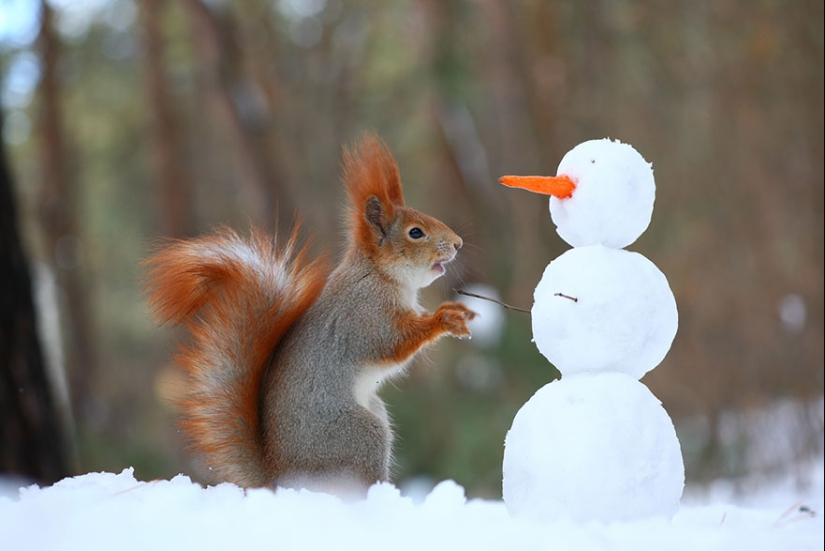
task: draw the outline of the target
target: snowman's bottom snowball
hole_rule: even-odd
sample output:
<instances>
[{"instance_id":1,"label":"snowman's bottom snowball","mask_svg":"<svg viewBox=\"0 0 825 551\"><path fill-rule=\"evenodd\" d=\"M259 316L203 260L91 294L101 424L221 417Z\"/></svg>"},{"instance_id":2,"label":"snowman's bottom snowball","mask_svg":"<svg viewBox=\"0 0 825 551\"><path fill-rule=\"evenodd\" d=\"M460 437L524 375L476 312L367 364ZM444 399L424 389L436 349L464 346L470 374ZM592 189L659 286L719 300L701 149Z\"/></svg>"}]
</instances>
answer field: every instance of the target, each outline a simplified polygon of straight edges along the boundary
<instances>
[{"instance_id":1,"label":"snowman's bottom snowball","mask_svg":"<svg viewBox=\"0 0 825 551\"><path fill-rule=\"evenodd\" d=\"M503 470L503 498L510 514L545 521L566 517L576 520L622 521L660 515L670 517L676 513L684 485L684 468L680 446L670 417L647 387L628 374L604 372L566 376L541 388L518 412L506 437Z\"/></svg>"}]
</instances>

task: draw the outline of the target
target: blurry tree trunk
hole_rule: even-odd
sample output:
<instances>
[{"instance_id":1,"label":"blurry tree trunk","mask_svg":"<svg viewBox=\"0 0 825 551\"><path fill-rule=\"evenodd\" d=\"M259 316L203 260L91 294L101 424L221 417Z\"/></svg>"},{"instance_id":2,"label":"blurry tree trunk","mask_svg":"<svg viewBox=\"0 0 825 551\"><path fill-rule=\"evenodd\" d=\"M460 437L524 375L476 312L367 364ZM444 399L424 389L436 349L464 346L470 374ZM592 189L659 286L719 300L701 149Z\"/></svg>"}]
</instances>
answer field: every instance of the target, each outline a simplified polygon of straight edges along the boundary
<instances>
[{"instance_id":1,"label":"blurry tree trunk","mask_svg":"<svg viewBox=\"0 0 825 551\"><path fill-rule=\"evenodd\" d=\"M485 34L482 77L492 108L487 122L489 130L487 137L491 166L494 174L515 173L538 173L540 165L529 101L523 45L519 42L521 34L513 14L517 4L496 0L484 0L479 4ZM541 224L548 219L546 199L523 193L506 193L511 209L512 235L508 259L504 261L510 268L508 288L512 290L512 295L506 298L516 304L529 304L533 288L546 263L546 259L534 253L543 249L541 240L548 226Z\"/></svg>"},{"instance_id":2,"label":"blurry tree trunk","mask_svg":"<svg viewBox=\"0 0 825 551\"><path fill-rule=\"evenodd\" d=\"M283 225L289 221L277 217L276 209L291 213L293 209L292 201L282 186L275 165L268 160L273 156L266 148L266 127L255 105L249 81L238 76L237 72L242 67L241 54L236 47L227 13L218 17L200 0L185 0L184 4L191 22L195 43L195 53L199 67L200 77L206 89L212 94L222 113L221 119L235 147L245 174L238 180L253 219L259 221L272 230L279 219Z\"/></svg>"},{"instance_id":3,"label":"blurry tree trunk","mask_svg":"<svg viewBox=\"0 0 825 551\"><path fill-rule=\"evenodd\" d=\"M481 243L496 244L490 247L489 254L467 257L462 263L472 262L470 273L483 280L498 281L503 267L508 266L501 254L510 238L510 233L501 229L508 229L506 205L496 199L496 179L490 171L487 155L472 114L451 86L456 68L461 62L453 37L457 34L460 23L455 2L436 0L418 0L417 4L423 15L428 43L424 46L426 63L434 85L429 100L429 108L435 133L440 172L434 179L450 186L445 189L441 188L439 193L449 192L446 202L461 210L452 214L476 221L498 220L499 224L480 223L472 229Z\"/></svg>"},{"instance_id":4,"label":"blurry tree trunk","mask_svg":"<svg viewBox=\"0 0 825 551\"><path fill-rule=\"evenodd\" d=\"M62 124L61 94L57 67L59 51L59 44L52 25L53 13L49 3L43 0L41 8L41 27L38 41L41 58L41 78L39 91L40 109L40 133L43 182L41 201L41 214L49 259L64 297L64 317L62 325L64 332L72 409L79 423L85 420L92 381L96 372L96 362L88 310L88 298L81 273L83 247L79 235L76 213L76 192L72 167L68 155L68 148Z\"/></svg>"},{"instance_id":5,"label":"blurry tree trunk","mask_svg":"<svg viewBox=\"0 0 825 551\"><path fill-rule=\"evenodd\" d=\"M164 47L160 13L165 0L144 0L140 4L145 65L145 76L147 104L151 120L151 140L159 210L164 233L171 237L178 238L190 235L194 229L192 210L192 180L184 164L183 153L179 137L178 121L173 108L172 97L163 61Z\"/></svg>"},{"instance_id":6,"label":"blurry tree trunk","mask_svg":"<svg viewBox=\"0 0 825 551\"><path fill-rule=\"evenodd\" d=\"M256 130L253 134L258 149L271 166L276 167L278 189L274 190L280 199L278 207L285 215L284 222L289 222L290 212L283 209L298 206L302 217L316 236L336 236L337 220L329 215L329 206L317 200L319 181L328 186L329 181L336 181L338 174L337 156L324 154L316 157L312 163L305 163L305 135L310 134L309 140L318 151L337 152L341 144L344 126L345 109L330 109L330 105L340 104L341 84L341 78L336 78L334 84L328 83L319 95L317 86L308 90L291 82L280 64L284 53L275 19L270 16L268 5L257 0L243 0L236 3L248 15L233 20L232 36L238 41L237 46L243 53L247 84L243 88L254 92L247 103L259 121L253 126ZM325 50L321 57L328 63L329 33L323 33L325 38L317 48ZM316 121L320 116L325 122L325 131L318 134ZM351 56L345 63L357 62ZM300 186L291 186L291 182L301 182ZM320 193L329 191L325 186Z\"/></svg>"},{"instance_id":7,"label":"blurry tree trunk","mask_svg":"<svg viewBox=\"0 0 825 551\"><path fill-rule=\"evenodd\" d=\"M0 149L0 474L22 476L47 485L67 476L67 452L61 423L55 403L38 336L31 281L18 230L11 172Z\"/></svg>"},{"instance_id":8,"label":"blurry tree trunk","mask_svg":"<svg viewBox=\"0 0 825 551\"><path fill-rule=\"evenodd\" d=\"M531 168L538 166L538 159L533 128L534 124L529 109L529 95L526 88L525 65L523 47L520 43L521 32L514 19L513 11L516 5L499 0L482 0L480 4L480 12L484 25L487 40L484 41L486 48L481 57L485 60L483 78L486 83L491 102L495 107L492 115L497 137L496 142L498 157L501 161L520 164L525 168Z\"/></svg>"}]
</instances>

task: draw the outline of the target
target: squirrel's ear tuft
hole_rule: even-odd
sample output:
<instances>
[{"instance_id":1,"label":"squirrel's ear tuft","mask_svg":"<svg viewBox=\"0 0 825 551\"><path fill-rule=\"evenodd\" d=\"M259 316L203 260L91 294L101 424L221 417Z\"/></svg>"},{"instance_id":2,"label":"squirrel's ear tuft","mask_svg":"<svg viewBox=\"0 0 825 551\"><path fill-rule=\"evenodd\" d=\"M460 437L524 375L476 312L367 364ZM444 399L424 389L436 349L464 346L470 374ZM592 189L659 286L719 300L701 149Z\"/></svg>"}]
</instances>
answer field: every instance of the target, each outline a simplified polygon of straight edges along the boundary
<instances>
[{"instance_id":1,"label":"squirrel's ear tuft","mask_svg":"<svg viewBox=\"0 0 825 551\"><path fill-rule=\"evenodd\" d=\"M395 208L404 206L403 194L398 167L388 147L374 132L365 132L353 147L344 147L343 154L342 179L349 197L349 214L350 224L360 237L366 238L378 229L385 234L388 224L395 216Z\"/></svg>"},{"instance_id":2,"label":"squirrel's ear tuft","mask_svg":"<svg viewBox=\"0 0 825 551\"><path fill-rule=\"evenodd\" d=\"M388 221L387 217L381 202L376 196L370 196L367 200L364 217L373 230L378 240L380 246L387 235Z\"/></svg>"}]
</instances>

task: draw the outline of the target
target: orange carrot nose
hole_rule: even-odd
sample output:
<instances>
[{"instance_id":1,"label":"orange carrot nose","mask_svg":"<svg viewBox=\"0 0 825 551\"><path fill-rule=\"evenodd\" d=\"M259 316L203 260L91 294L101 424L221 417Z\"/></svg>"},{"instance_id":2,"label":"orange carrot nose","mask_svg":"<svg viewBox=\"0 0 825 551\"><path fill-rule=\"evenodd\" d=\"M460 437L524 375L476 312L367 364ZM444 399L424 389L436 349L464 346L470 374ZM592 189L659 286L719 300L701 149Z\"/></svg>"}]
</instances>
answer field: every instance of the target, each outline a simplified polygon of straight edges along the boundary
<instances>
[{"instance_id":1,"label":"orange carrot nose","mask_svg":"<svg viewBox=\"0 0 825 551\"><path fill-rule=\"evenodd\" d=\"M536 193L555 196L560 199L570 198L576 187L576 183L572 179L565 175L560 175L555 177L541 176L504 176L499 179L500 183L506 186L521 188Z\"/></svg>"}]
</instances>

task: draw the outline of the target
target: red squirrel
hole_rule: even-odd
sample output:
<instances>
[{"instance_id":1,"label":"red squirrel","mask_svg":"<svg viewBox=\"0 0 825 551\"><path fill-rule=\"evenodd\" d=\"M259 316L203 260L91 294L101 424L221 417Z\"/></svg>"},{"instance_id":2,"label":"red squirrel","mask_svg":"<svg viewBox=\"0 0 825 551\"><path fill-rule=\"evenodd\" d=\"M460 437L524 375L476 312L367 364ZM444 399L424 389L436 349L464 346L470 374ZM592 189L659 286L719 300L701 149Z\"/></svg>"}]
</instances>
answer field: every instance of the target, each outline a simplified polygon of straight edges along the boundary
<instances>
[{"instance_id":1,"label":"red squirrel","mask_svg":"<svg viewBox=\"0 0 825 551\"><path fill-rule=\"evenodd\" d=\"M343 258L331 274L323 257L312 261L306 245L299 249L297 228L284 245L254 228L247 239L226 228L201 238L172 242L146 259L149 302L158 322L184 325L192 335L189 343L181 347L175 359L188 375L188 393L180 402L183 429L197 455L218 482L229 481L242 487L283 486L339 491L363 491L372 484L389 479L393 434L385 405L377 393L383 382L400 374L418 351L445 335L468 339L467 323L476 314L459 302L444 302L431 314L418 307L417 292L445 273L444 265L454 259L463 240L442 222L404 205L399 170L387 146L374 134L366 134L354 149L344 148L342 179L348 195L348 244Z\"/></svg>"}]
</instances>

